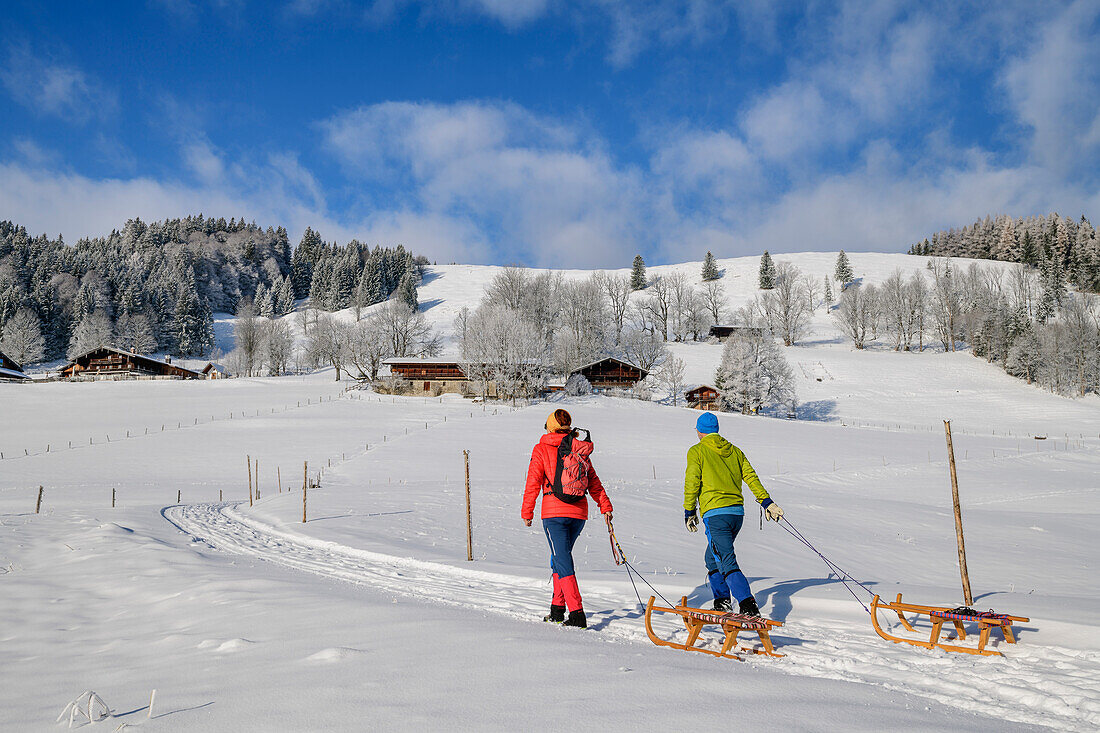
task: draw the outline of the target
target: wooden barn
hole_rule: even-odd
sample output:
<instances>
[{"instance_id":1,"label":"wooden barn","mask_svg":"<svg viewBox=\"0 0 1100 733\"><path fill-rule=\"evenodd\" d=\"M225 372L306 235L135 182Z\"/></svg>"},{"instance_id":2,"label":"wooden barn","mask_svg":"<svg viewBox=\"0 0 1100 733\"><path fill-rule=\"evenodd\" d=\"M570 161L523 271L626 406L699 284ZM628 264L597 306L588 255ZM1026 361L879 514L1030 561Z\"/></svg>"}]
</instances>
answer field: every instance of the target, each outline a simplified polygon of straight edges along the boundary
<instances>
[{"instance_id":1,"label":"wooden barn","mask_svg":"<svg viewBox=\"0 0 1100 733\"><path fill-rule=\"evenodd\" d=\"M684 395L689 407L702 410L710 411L717 410L719 405L720 397L718 390L708 385L699 385L686 391Z\"/></svg>"},{"instance_id":2,"label":"wooden barn","mask_svg":"<svg viewBox=\"0 0 1100 733\"><path fill-rule=\"evenodd\" d=\"M204 379L203 374L172 364L170 360L162 361L145 356L110 347L105 347L88 352L78 357L61 370L61 377L69 379Z\"/></svg>"},{"instance_id":3,"label":"wooden barn","mask_svg":"<svg viewBox=\"0 0 1100 733\"><path fill-rule=\"evenodd\" d=\"M0 380L22 381L30 378L23 372L22 366L8 357L2 352L0 352Z\"/></svg>"},{"instance_id":4,"label":"wooden barn","mask_svg":"<svg viewBox=\"0 0 1100 733\"><path fill-rule=\"evenodd\" d=\"M582 374L589 382L595 392L613 389L631 389L640 381L648 375L648 371L628 363L612 357L607 357L574 370L569 376L576 374Z\"/></svg>"},{"instance_id":5,"label":"wooden barn","mask_svg":"<svg viewBox=\"0 0 1100 733\"><path fill-rule=\"evenodd\" d=\"M223 379L232 377L232 375L228 369L228 368L221 364L210 362L202 369L201 374L208 379Z\"/></svg>"},{"instance_id":6,"label":"wooden barn","mask_svg":"<svg viewBox=\"0 0 1100 733\"><path fill-rule=\"evenodd\" d=\"M744 326L720 325L714 325L710 327L709 336L717 338L719 342L725 342L733 335L738 333L757 336L764 334L764 329Z\"/></svg>"},{"instance_id":7,"label":"wooden barn","mask_svg":"<svg viewBox=\"0 0 1100 733\"><path fill-rule=\"evenodd\" d=\"M427 393L436 390L441 392L459 393L468 387L469 379L459 363L452 359L395 357L383 361L384 365L389 367L391 375L409 381L413 386L414 391Z\"/></svg>"}]
</instances>

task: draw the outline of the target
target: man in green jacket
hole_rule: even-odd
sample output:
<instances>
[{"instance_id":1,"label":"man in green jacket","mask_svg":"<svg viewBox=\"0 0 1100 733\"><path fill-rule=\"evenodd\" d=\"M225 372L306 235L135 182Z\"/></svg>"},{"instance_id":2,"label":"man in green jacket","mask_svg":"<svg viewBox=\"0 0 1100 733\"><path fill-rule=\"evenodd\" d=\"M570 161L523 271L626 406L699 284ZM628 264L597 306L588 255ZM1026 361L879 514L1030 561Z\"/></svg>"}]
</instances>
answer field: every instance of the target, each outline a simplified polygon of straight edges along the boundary
<instances>
[{"instance_id":1,"label":"man in green jacket","mask_svg":"<svg viewBox=\"0 0 1100 733\"><path fill-rule=\"evenodd\" d=\"M732 611L731 595L738 603L740 614L759 616L760 612L747 580L738 565L734 550L734 541L744 522L744 502L741 485L747 484L763 508L768 519L778 522L783 515L782 509L772 501L743 452L718 434L718 419L713 413L705 412L698 418L696 428L700 441L688 450L684 494L685 525L690 532L696 532L699 524L698 503L709 542L705 558L708 571L708 581L715 596L714 609L720 611Z\"/></svg>"}]
</instances>

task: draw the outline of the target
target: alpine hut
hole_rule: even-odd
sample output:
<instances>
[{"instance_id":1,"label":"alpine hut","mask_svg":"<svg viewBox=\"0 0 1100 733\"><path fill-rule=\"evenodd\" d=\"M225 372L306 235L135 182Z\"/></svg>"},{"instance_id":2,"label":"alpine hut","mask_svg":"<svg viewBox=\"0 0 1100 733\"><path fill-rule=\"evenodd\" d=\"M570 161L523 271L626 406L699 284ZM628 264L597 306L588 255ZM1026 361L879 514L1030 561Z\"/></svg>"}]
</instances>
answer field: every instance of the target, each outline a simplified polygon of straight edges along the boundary
<instances>
[{"instance_id":1,"label":"alpine hut","mask_svg":"<svg viewBox=\"0 0 1100 733\"><path fill-rule=\"evenodd\" d=\"M611 357L607 357L573 370L569 376L580 374L584 376L592 386L594 392L600 392L612 389L620 389L629 390L648 375L648 371L627 362Z\"/></svg>"},{"instance_id":2,"label":"alpine hut","mask_svg":"<svg viewBox=\"0 0 1100 733\"><path fill-rule=\"evenodd\" d=\"M112 347L102 347L88 352L76 358L61 370L61 377L66 379L83 380L146 379L203 379L203 374L171 363L170 357L163 361Z\"/></svg>"},{"instance_id":3,"label":"alpine hut","mask_svg":"<svg viewBox=\"0 0 1100 733\"><path fill-rule=\"evenodd\" d=\"M708 411L717 410L720 396L718 390L711 386L703 384L694 387L685 391L684 395L689 407Z\"/></svg>"},{"instance_id":4,"label":"alpine hut","mask_svg":"<svg viewBox=\"0 0 1100 733\"><path fill-rule=\"evenodd\" d=\"M22 366L7 356L2 352L0 352L0 380L21 381L30 379L23 371Z\"/></svg>"}]
</instances>

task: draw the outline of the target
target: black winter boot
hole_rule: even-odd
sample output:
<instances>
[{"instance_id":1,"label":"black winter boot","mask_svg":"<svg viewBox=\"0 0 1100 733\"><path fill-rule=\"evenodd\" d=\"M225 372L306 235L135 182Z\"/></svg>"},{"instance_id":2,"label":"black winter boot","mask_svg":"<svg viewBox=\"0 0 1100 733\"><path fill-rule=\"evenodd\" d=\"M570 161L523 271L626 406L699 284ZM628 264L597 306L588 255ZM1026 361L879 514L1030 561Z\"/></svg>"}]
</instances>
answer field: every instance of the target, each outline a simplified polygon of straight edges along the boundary
<instances>
[{"instance_id":1,"label":"black winter boot","mask_svg":"<svg viewBox=\"0 0 1100 733\"><path fill-rule=\"evenodd\" d=\"M581 609L569 611L568 617L562 624L562 626L567 627L587 628L587 624L585 612Z\"/></svg>"},{"instance_id":2,"label":"black winter boot","mask_svg":"<svg viewBox=\"0 0 1100 733\"><path fill-rule=\"evenodd\" d=\"M750 595L749 597L739 602L739 614L754 617L761 617L760 611L754 597Z\"/></svg>"},{"instance_id":3,"label":"black winter boot","mask_svg":"<svg viewBox=\"0 0 1100 733\"><path fill-rule=\"evenodd\" d=\"M543 618L545 622L561 623L565 621L566 606L562 605L551 605L549 614Z\"/></svg>"},{"instance_id":4,"label":"black winter boot","mask_svg":"<svg viewBox=\"0 0 1100 733\"><path fill-rule=\"evenodd\" d=\"M717 598L714 600L713 607L714 611L726 613L732 611L732 602L730 598L726 597L727 598Z\"/></svg>"}]
</instances>

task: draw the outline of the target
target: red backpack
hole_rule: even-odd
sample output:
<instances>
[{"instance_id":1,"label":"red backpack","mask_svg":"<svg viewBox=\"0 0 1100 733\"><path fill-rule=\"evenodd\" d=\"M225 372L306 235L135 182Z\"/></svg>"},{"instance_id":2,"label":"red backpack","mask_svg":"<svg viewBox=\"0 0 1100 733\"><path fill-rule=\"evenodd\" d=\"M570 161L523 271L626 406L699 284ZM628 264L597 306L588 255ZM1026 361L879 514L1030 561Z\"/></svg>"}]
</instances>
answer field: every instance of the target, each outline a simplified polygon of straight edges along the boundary
<instances>
[{"instance_id":1,"label":"red backpack","mask_svg":"<svg viewBox=\"0 0 1100 733\"><path fill-rule=\"evenodd\" d=\"M571 504L579 502L587 494L593 469L589 457L594 449L589 430L577 429L564 437L557 451L554 481L550 488L555 497L564 502ZM584 439L574 439L574 431L586 434Z\"/></svg>"}]
</instances>

